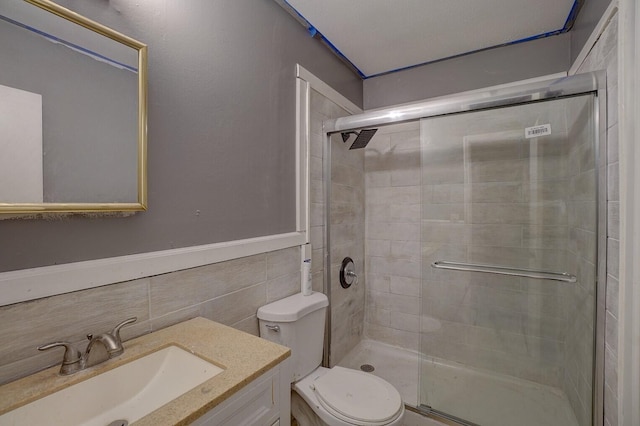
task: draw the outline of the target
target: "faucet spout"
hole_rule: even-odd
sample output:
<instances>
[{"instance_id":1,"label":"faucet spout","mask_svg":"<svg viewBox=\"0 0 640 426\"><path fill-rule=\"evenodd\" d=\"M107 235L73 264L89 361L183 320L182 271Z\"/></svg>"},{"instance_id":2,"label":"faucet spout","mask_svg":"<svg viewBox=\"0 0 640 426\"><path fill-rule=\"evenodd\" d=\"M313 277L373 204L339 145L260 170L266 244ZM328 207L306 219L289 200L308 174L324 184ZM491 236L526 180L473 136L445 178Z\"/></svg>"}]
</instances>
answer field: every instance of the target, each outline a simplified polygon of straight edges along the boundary
<instances>
[{"instance_id":1,"label":"faucet spout","mask_svg":"<svg viewBox=\"0 0 640 426\"><path fill-rule=\"evenodd\" d=\"M120 335L120 329L124 326L132 323L136 321L137 317L132 317L115 326L110 332L97 335L87 334L89 342L83 355L75 346L68 342L63 341L59 341L37 347L38 350L42 351L58 347L64 347L65 351L62 364L60 370L60 375L67 375L72 374L120 355L124 352L124 349Z\"/></svg>"},{"instance_id":2,"label":"faucet spout","mask_svg":"<svg viewBox=\"0 0 640 426\"><path fill-rule=\"evenodd\" d=\"M96 336L91 334L87 335L89 343L86 349L84 357L86 361L86 366L89 367L103 362L111 358L117 357L123 353L124 349L120 335L120 329L124 326L132 323L136 321L137 317L132 317L115 326L109 333L102 333ZM97 343L103 350L95 350Z\"/></svg>"}]
</instances>

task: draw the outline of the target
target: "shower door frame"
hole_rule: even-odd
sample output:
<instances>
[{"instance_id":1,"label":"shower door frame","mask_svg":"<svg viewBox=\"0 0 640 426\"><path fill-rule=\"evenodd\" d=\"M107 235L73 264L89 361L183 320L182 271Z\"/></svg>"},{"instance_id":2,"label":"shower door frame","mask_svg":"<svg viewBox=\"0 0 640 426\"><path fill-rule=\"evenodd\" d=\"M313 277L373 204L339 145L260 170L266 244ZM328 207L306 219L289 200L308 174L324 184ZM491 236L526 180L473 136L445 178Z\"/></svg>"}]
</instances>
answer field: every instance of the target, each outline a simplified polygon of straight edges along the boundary
<instances>
[{"instance_id":1,"label":"shower door frame","mask_svg":"<svg viewBox=\"0 0 640 426\"><path fill-rule=\"evenodd\" d=\"M594 426L602 426L604 422L604 367L605 345L604 341L605 321L606 272L607 174L600 169L606 165L607 100L605 71L597 71L567 77L451 95L424 101L406 104L323 121L323 170L325 206L324 217L324 265L331 265L330 241L331 175L331 135L339 132L358 130L370 127L400 123L464 112L470 112L556 99L580 95L595 94L594 103L596 186L597 209L596 214L597 258L595 310L596 316L594 330L595 338L593 375L592 418ZM328 367L330 363L331 319L331 306L329 306L327 316L327 330L325 334L324 365ZM324 291L331 301L331 267L324 267Z\"/></svg>"}]
</instances>

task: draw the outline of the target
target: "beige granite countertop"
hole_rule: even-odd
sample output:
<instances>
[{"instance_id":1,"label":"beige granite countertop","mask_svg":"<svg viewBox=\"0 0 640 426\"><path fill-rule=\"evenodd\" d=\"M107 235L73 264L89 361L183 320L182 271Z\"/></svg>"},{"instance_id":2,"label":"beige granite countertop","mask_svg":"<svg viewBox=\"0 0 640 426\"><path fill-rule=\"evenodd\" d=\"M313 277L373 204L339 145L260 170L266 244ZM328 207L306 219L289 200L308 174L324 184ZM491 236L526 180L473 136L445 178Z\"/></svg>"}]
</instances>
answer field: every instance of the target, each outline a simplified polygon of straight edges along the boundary
<instances>
[{"instance_id":1,"label":"beige granite countertop","mask_svg":"<svg viewBox=\"0 0 640 426\"><path fill-rule=\"evenodd\" d=\"M221 324L202 318L197 318L124 342L125 351L123 355L101 364L69 376L58 375L59 365L7 384L0 387L0 415L77 383L171 345L176 345L226 370L134 423L136 426L153 425L187 425L228 398L249 383L290 356L290 349Z\"/></svg>"}]
</instances>

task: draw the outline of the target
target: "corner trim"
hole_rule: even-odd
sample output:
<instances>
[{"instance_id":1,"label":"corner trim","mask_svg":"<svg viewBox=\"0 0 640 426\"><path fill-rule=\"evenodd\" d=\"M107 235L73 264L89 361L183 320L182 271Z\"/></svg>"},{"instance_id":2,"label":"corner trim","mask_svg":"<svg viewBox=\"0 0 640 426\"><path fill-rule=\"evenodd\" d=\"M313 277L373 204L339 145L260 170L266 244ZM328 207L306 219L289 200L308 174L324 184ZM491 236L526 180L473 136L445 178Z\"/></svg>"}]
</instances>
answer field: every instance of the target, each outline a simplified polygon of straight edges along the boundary
<instances>
[{"instance_id":1,"label":"corner trim","mask_svg":"<svg viewBox=\"0 0 640 426\"><path fill-rule=\"evenodd\" d=\"M363 110L344 96L338 92L326 83L311 73L299 64L296 64L296 77L309 83L312 89L318 92L349 112L351 114L358 114L363 112Z\"/></svg>"},{"instance_id":2,"label":"corner trim","mask_svg":"<svg viewBox=\"0 0 640 426\"><path fill-rule=\"evenodd\" d=\"M576 74L584 62L594 46L608 25L610 21L618 10L618 0L613 0L603 14L596 27L587 40L585 44L568 71L569 76Z\"/></svg>"}]
</instances>

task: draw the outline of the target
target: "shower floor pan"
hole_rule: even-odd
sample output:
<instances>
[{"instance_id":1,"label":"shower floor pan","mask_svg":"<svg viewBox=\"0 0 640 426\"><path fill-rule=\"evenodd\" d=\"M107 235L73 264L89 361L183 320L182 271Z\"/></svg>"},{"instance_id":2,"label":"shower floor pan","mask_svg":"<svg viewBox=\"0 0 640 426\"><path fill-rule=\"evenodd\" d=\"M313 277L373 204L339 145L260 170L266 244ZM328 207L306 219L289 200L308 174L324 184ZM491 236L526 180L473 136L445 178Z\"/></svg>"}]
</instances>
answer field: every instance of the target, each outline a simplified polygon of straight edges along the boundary
<instances>
[{"instance_id":1,"label":"shower floor pan","mask_svg":"<svg viewBox=\"0 0 640 426\"><path fill-rule=\"evenodd\" d=\"M437 361L426 362L423 367L427 372L423 383L419 384L420 358L418 353L371 340L363 340L351 351L345 357L338 365L358 370L362 364L371 364L375 369L372 373L388 381L397 388L406 405L418 407L418 387L421 385L429 400L429 405L440 412L447 413L483 426L577 426L578 423L565 394L559 389L520 379L463 367L458 364L448 364Z\"/></svg>"}]
</instances>

